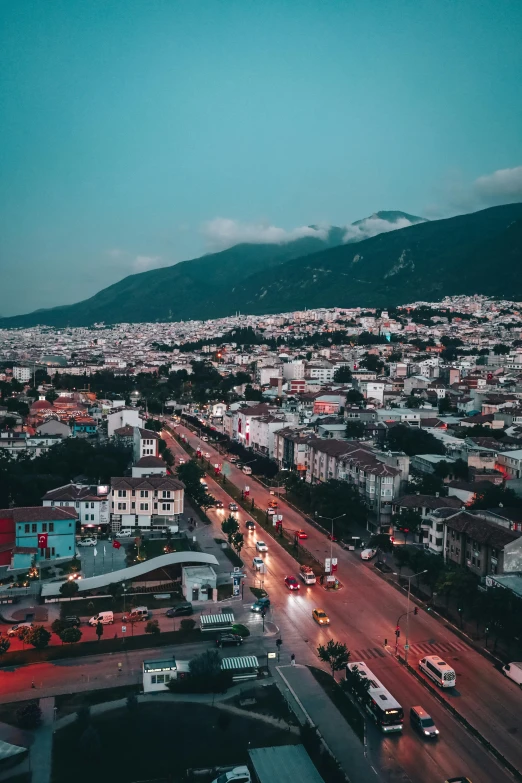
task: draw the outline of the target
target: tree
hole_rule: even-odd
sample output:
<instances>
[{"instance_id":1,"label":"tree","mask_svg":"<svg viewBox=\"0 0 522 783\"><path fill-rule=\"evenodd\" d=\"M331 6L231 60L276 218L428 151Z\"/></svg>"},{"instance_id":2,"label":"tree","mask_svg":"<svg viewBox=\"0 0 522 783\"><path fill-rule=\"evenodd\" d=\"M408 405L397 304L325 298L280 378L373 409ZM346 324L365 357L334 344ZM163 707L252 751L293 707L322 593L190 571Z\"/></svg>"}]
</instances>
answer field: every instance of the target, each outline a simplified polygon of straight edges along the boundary
<instances>
[{"instance_id":1,"label":"tree","mask_svg":"<svg viewBox=\"0 0 522 783\"><path fill-rule=\"evenodd\" d=\"M410 556L409 549L405 546L400 546L395 548L394 557L400 576L402 570L409 562Z\"/></svg>"},{"instance_id":2,"label":"tree","mask_svg":"<svg viewBox=\"0 0 522 783\"><path fill-rule=\"evenodd\" d=\"M239 529L239 524L237 520L231 515L221 523L221 527L222 531L227 537L228 543L231 544L235 535Z\"/></svg>"},{"instance_id":3,"label":"tree","mask_svg":"<svg viewBox=\"0 0 522 783\"><path fill-rule=\"evenodd\" d=\"M52 632L59 636L66 627L65 621L59 618L58 618L53 621L51 628Z\"/></svg>"},{"instance_id":4,"label":"tree","mask_svg":"<svg viewBox=\"0 0 522 783\"><path fill-rule=\"evenodd\" d=\"M377 559L379 560L381 552L388 553L393 551L393 544L389 534L380 533L371 536L369 543L369 547L377 550Z\"/></svg>"},{"instance_id":5,"label":"tree","mask_svg":"<svg viewBox=\"0 0 522 783\"><path fill-rule=\"evenodd\" d=\"M157 635L160 634L160 629L158 620L153 619L153 620L148 621L145 628L145 633L153 635Z\"/></svg>"},{"instance_id":6,"label":"tree","mask_svg":"<svg viewBox=\"0 0 522 783\"><path fill-rule=\"evenodd\" d=\"M111 595L113 602L120 598L123 594L123 587L121 582L118 582L109 584L107 588L107 592Z\"/></svg>"},{"instance_id":7,"label":"tree","mask_svg":"<svg viewBox=\"0 0 522 783\"><path fill-rule=\"evenodd\" d=\"M46 401L47 401L52 404L53 404L56 399L57 399L59 395L57 393L54 389L52 389L48 391L48 392L45 396Z\"/></svg>"},{"instance_id":8,"label":"tree","mask_svg":"<svg viewBox=\"0 0 522 783\"><path fill-rule=\"evenodd\" d=\"M407 510L392 517L392 525L403 533L405 542L406 542L409 534L413 536L421 530L422 518L420 514L408 508Z\"/></svg>"},{"instance_id":9,"label":"tree","mask_svg":"<svg viewBox=\"0 0 522 783\"><path fill-rule=\"evenodd\" d=\"M379 374L381 373L384 366L384 364L378 356L374 354L366 353L363 357L360 363L360 366L365 368L372 372Z\"/></svg>"},{"instance_id":10,"label":"tree","mask_svg":"<svg viewBox=\"0 0 522 783\"><path fill-rule=\"evenodd\" d=\"M388 443L391 450L396 451L404 451L408 456L412 456L420 454L445 454L445 449L441 441L434 436L422 429L404 424L398 424L388 429L387 437Z\"/></svg>"},{"instance_id":11,"label":"tree","mask_svg":"<svg viewBox=\"0 0 522 783\"><path fill-rule=\"evenodd\" d=\"M365 429L363 422L357 419L350 419L346 422L345 437L349 439L354 439L363 437Z\"/></svg>"},{"instance_id":12,"label":"tree","mask_svg":"<svg viewBox=\"0 0 522 783\"><path fill-rule=\"evenodd\" d=\"M514 491L510 489L506 489L502 486L486 482L481 487L480 491L477 492L475 498L470 507L472 509L489 509L501 506L509 508L522 508L522 498L516 495Z\"/></svg>"},{"instance_id":13,"label":"tree","mask_svg":"<svg viewBox=\"0 0 522 783\"><path fill-rule=\"evenodd\" d=\"M240 532L236 532L232 537L231 545L234 548L239 556L244 545L244 535Z\"/></svg>"},{"instance_id":14,"label":"tree","mask_svg":"<svg viewBox=\"0 0 522 783\"><path fill-rule=\"evenodd\" d=\"M77 643L81 640L82 636L82 632L79 628L75 627L69 627L63 629L59 636L63 644L73 644Z\"/></svg>"},{"instance_id":15,"label":"tree","mask_svg":"<svg viewBox=\"0 0 522 783\"><path fill-rule=\"evenodd\" d=\"M172 449L166 448L162 454L162 457L167 466L170 468L174 465L175 460L171 450Z\"/></svg>"},{"instance_id":16,"label":"tree","mask_svg":"<svg viewBox=\"0 0 522 783\"><path fill-rule=\"evenodd\" d=\"M349 405L354 404L358 404L364 401L364 397L362 393L355 389L348 390L346 397L346 404Z\"/></svg>"},{"instance_id":17,"label":"tree","mask_svg":"<svg viewBox=\"0 0 522 783\"><path fill-rule=\"evenodd\" d=\"M7 638L0 638L0 657L2 656L9 650L10 646L10 640Z\"/></svg>"},{"instance_id":18,"label":"tree","mask_svg":"<svg viewBox=\"0 0 522 783\"><path fill-rule=\"evenodd\" d=\"M225 692L233 680L229 671L222 671L220 657L217 650L208 650L203 653L194 657L189 663L189 668L190 678L199 692Z\"/></svg>"},{"instance_id":19,"label":"tree","mask_svg":"<svg viewBox=\"0 0 522 783\"><path fill-rule=\"evenodd\" d=\"M181 630L186 631L190 631L194 629L196 625L196 622L192 619L190 618L186 618L181 620L180 624Z\"/></svg>"},{"instance_id":20,"label":"tree","mask_svg":"<svg viewBox=\"0 0 522 783\"><path fill-rule=\"evenodd\" d=\"M317 649L320 660L328 664L331 669L332 675L335 679L335 672L345 668L349 660L351 653L347 648L346 644L339 642L335 642L331 638L326 645L320 645Z\"/></svg>"},{"instance_id":21,"label":"tree","mask_svg":"<svg viewBox=\"0 0 522 783\"><path fill-rule=\"evenodd\" d=\"M462 459L458 458L455 462L452 467L452 472L456 479L467 481L469 480L469 470L468 463Z\"/></svg>"},{"instance_id":22,"label":"tree","mask_svg":"<svg viewBox=\"0 0 522 783\"><path fill-rule=\"evenodd\" d=\"M496 355L506 355L510 353L510 347L504 344L496 344L493 348L493 353Z\"/></svg>"},{"instance_id":23,"label":"tree","mask_svg":"<svg viewBox=\"0 0 522 783\"><path fill-rule=\"evenodd\" d=\"M96 625L95 632L99 642L104 632L104 628L102 623L99 620Z\"/></svg>"},{"instance_id":24,"label":"tree","mask_svg":"<svg viewBox=\"0 0 522 783\"><path fill-rule=\"evenodd\" d=\"M23 729L35 729L42 723L42 713L37 701L31 701L26 703L17 709L15 715L18 726Z\"/></svg>"},{"instance_id":25,"label":"tree","mask_svg":"<svg viewBox=\"0 0 522 783\"><path fill-rule=\"evenodd\" d=\"M47 647L51 638L51 633L42 626L35 626L29 630L25 638L25 642L31 645L36 649L43 649Z\"/></svg>"},{"instance_id":26,"label":"tree","mask_svg":"<svg viewBox=\"0 0 522 783\"><path fill-rule=\"evenodd\" d=\"M352 374L350 370L347 366L343 366L337 368L334 373L333 380L338 383L350 382L352 378Z\"/></svg>"},{"instance_id":27,"label":"tree","mask_svg":"<svg viewBox=\"0 0 522 783\"><path fill-rule=\"evenodd\" d=\"M68 580L62 584L59 591L62 596L70 600L79 592L79 587L76 581L72 580Z\"/></svg>"},{"instance_id":28,"label":"tree","mask_svg":"<svg viewBox=\"0 0 522 783\"><path fill-rule=\"evenodd\" d=\"M446 413L450 412L452 410L452 406L450 397L446 395L439 400L438 406L438 410L439 414Z\"/></svg>"}]
</instances>

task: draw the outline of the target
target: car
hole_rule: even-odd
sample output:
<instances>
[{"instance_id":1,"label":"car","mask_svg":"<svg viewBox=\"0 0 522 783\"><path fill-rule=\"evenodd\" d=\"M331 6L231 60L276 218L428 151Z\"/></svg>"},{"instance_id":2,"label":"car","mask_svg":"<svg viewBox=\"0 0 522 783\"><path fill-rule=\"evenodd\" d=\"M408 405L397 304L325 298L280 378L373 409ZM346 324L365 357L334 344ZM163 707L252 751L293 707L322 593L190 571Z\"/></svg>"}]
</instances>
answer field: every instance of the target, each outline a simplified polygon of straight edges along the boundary
<instances>
[{"instance_id":1,"label":"car","mask_svg":"<svg viewBox=\"0 0 522 783\"><path fill-rule=\"evenodd\" d=\"M179 460L179 465L181 465L185 464L185 459L182 457L180 457Z\"/></svg>"},{"instance_id":2,"label":"car","mask_svg":"<svg viewBox=\"0 0 522 783\"><path fill-rule=\"evenodd\" d=\"M237 468L242 470L243 466L243 463L239 461L238 462L237 460L236 465Z\"/></svg>"},{"instance_id":3,"label":"car","mask_svg":"<svg viewBox=\"0 0 522 783\"><path fill-rule=\"evenodd\" d=\"M204 455L202 455L206 458L205 459L209 460L211 455L210 454L209 452L204 452Z\"/></svg>"},{"instance_id":4,"label":"car","mask_svg":"<svg viewBox=\"0 0 522 783\"><path fill-rule=\"evenodd\" d=\"M166 611L166 617L173 618L179 616L185 616L193 614L193 605L189 602L183 602L174 607L170 608Z\"/></svg>"},{"instance_id":5,"label":"car","mask_svg":"<svg viewBox=\"0 0 522 783\"><path fill-rule=\"evenodd\" d=\"M32 622L24 622L12 626L7 632L7 635L11 637L19 636L21 632L25 629L32 629L34 626Z\"/></svg>"},{"instance_id":6,"label":"car","mask_svg":"<svg viewBox=\"0 0 522 783\"><path fill-rule=\"evenodd\" d=\"M267 515L271 516L275 514L276 513L274 509L270 507L268 507L266 511Z\"/></svg>"},{"instance_id":7,"label":"car","mask_svg":"<svg viewBox=\"0 0 522 783\"><path fill-rule=\"evenodd\" d=\"M251 776L247 766L238 766L229 771L219 775L219 776L212 781L212 783L251 783Z\"/></svg>"},{"instance_id":8,"label":"car","mask_svg":"<svg viewBox=\"0 0 522 783\"><path fill-rule=\"evenodd\" d=\"M329 625L330 621L329 617L323 609L319 608L315 608L312 613L312 618L320 625Z\"/></svg>"},{"instance_id":9,"label":"car","mask_svg":"<svg viewBox=\"0 0 522 783\"><path fill-rule=\"evenodd\" d=\"M366 548L368 549L364 549L361 553L360 556L362 560L369 560L373 558L376 554L378 550L371 548Z\"/></svg>"},{"instance_id":10,"label":"car","mask_svg":"<svg viewBox=\"0 0 522 783\"><path fill-rule=\"evenodd\" d=\"M259 557L254 557L252 563L253 567L255 570L259 570L265 566L264 561Z\"/></svg>"},{"instance_id":11,"label":"car","mask_svg":"<svg viewBox=\"0 0 522 783\"><path fill-rule=\"evenodd\" d=\"M223 509L224 506L223 501L219 500L215 500L215 508L219 509Z\"/></svg>"},{"instance_id":12,"label":"car","mask_svg":"<svg viewBox=\"0 0 522 783\"><path fill-rule=\"evenodd\" d=\"M263 609L268 609L270 606L270 600L267 596L259 598L251 607L251 611L255 613L261 613Z\"/></svg>"},{"instance_id":13,"label":"car","mask_svg":"<svg viewBox=\"0 0 522 783\"><path fill-rule=\"evenodd\" d=\"M284 582L287 588L292 591L299 590L300 586L295 576L286 576L284 580Z\"/></svg>"},{"instance_id":14,"label":"car","mask_svg":"<svg viewBox=\"0 0 522 783\"><path fill-rule=\"evenodd\" d=\"M237 457L233 456L230 456L229 458L229 462L233 464L235 464L237 461Z\"/></svg>"},{"instance_id":15,"label":"car","mask_svg":"<svg viewBox=\"0 0 522 783\"><path fill-rule=\"evenodd\" d=\"M83 547L95 547L97 543L97 539L93 538L87 538L77 542L77 545Z\"/></svg>"},{"instance_id":16,"label":"car","mask_svg":"<svg viewBox=\"0 0 522 783\"><path fill-rule=\"evenodd\" d=\"M200 481L201 485L206 492L208 489L208 484L204 481Z\"/></svg>"},{"instance_id":17,"label":"car","mask_svg":"<svg viewBox=\"0 0 522 783\"><path fill-rule=\"evenodd\" d=\"M202 441L204 442L208 442L208 436L204 435L201 438Z\"/></svg>"},{"instance_id":18,"label":"car","mask_svg":"<svg viewBox=\"0 0 522 783\"><path fill-rule=\"evenodd\" d=\"M468 777L458 776L457 777L453 777L446 780L445 783L472 783L472 782Z\"/></svg>"},{"instance_id":19,"label":"car","mask_svg":"<svg viewBox=\"0 0 522 783\"><path fill-rule=\"evenodd\" d=\"M243 639L240 635L233 633L229 632L225 632L220 634L216 641L216 645L219 647L230 646L239 646L243 644Z\"/></svg>"},{"instance_id":20,"label":"car","mask_svg":"<svg viewBox=\"0 0 522 783\"><path fill-rule=\"evenodd\" d=\"M332 541L333 542L337 542L338 540L334 533L333 535L332 533L328 534L328 540Z\"/></svg>"},{"instance_id":21,"label":"car","mask_svg":"<svg viewBox=\"0 0 522 783\"><path fill-rule=\"evenodd\" d=\"M436 727L434 722L430 715L420 706L413 706L410 711L410 722L413 728L426 738L435 739L439 737L439 731Z\"/></svg>"},{"instance_id":22,"label":"car","mask_svg":"<svg viewBox=\"0 0 522 783\"><path fill-rule=\"evenodd\" d=\"M303 540L308 538L308 534L303 530L296 530L294 534L298 539Z\"/></svg>"},{"instance_id":23,"label":"car","mask_svg":"<svg viewBox=\"0 0 522 783\"><path fill-rule=\"evenodd\" d=\"M278 502L275 500L271 500L268 505L269 505L270 508L274 508L274 509L278 507Z\"/></svg>"},{"instance_id":24,"label":"car","mask_svg":"<svg viewBox=\"0 0 522 783\"><path fill-rule=\"evenodd\" d=\"M131 537L133 532L131 529L123 529L116 533L116 537L118 538Z\"/></svg>"},{"instance_id":25,"label":"car","mask_svg":"<svg viewBox=\"0 0 522 783\"><path fill-rule=\"evenodd\" d=\"M245 524L246 528L250 531L254 531L255 529L255 523L251 520L247 520Z\"/></svg>"},{"instance_id":26,"label":"car","mask_svg":"<svg viewBox=\"0 0 522 783\"><path fill-rule=\"evenodd\" d=\"M268 548L266 544L262 541L257 540L259 541L256 541L256 550L259 552L267 552Z\"/></svg>"},{"instance_id":27,"label":"car","mask_svg":"<svg viewBox=\"0 0 522 783\"><path fill-rule=\"evenodd\" d=\"M229 510L233 512L237 512L238 511L238 507L236 503L231 502L228 505Z\"/></svg>"},{"instance_id":28,"label":"car","mask_svg":"<svg viewBox=\"0 0 522 783\"><path fill-rule=\"evenodd\" d=\"M81 621L79 617L77 616L66 616L63 621L66 627L78 627L81 625Z\"/></svg>"}]
</instances>

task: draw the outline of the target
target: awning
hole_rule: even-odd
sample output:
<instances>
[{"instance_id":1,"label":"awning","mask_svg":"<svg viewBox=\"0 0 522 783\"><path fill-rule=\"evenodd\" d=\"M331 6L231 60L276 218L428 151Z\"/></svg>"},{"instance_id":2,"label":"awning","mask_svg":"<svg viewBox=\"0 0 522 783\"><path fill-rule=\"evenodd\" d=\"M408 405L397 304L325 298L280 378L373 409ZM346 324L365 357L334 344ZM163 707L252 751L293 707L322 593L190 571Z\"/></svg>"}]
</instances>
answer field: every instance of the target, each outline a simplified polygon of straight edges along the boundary
<instances>
[{"instance_id":1,"label":"awning","mask_svg":"<svg viewBox=\"0 0 522 783\"><path fill-rule=\"evenodd\" d=\"M240 656L238 657L227 657L222 659L221 664L221 670L241 670L255 668L259 668L259 663L256 656Z\"/></svg>"}]
</instances>

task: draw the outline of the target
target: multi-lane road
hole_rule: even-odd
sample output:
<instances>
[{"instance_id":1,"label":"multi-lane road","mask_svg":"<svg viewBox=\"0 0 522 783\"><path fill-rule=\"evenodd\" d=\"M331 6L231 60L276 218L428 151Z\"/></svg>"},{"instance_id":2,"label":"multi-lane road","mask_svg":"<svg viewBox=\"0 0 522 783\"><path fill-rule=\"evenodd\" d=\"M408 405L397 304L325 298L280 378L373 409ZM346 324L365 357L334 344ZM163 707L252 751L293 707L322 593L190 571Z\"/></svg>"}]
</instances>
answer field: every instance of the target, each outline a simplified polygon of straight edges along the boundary
<instances>
[{"instance_id":1,"label":"multi-lane road","mask_svg":"<svg viewBox=\"0 0 522 783\"><path fill-rule=\"evenodd\" d=\"M249 534L244 525L248 516L241 508L237 515L246 541L242 554L251 584L255 584L256 575L251 566L257 534L268 543L264 583L272 602L272 619L281 629L286 651L289 645L309 663L315 658L317 646L331 638L347 643L353 661L364 661L401 703L405 711L405 727L402 736L382 736L371 723L369 727L369 747L372 760L386 780L399 780L397 768L402 768L412 783L438 783L451 776L466 775L475 783L490 783L512 780L511 776L462 726L438 700L401 665L384 645L385 638L393 644L396 620L406 609L406 599L377 575L371 564L363 563L357 555L333 545L343 589L329 593L318 584L312 587L301 586L299 594L291 593L284 584L285 575L297 573L295 560L264 530ZM457 672L456 688L441 694L518 769L522 770L522 695L514 683L504 679L489 661L456 637L448 628L421 610L410 622L410 661L413 665L425 654L440 654ZM330 541L281 498L279 504L285 527L305 530L308 534L306 546L321 562L330 552ZM440 731L439 742L428 744L410 729L408 717L409 707L421 704L433 717ZM266 508L271 497L267 488L229 463L226 476L240 489L247 483L257 507ZM211 509L208 516L219 526L231 498L208 474L209 492L224 503L225 511ZM177 431L187 436L189 444L211 454L211 462L223 462L223 457L189 430L180 426ZM319 628L312 618L312 608L323 607L332 620L329 629ZM187 457L179 443L163 432L174 454Z\"/></svg>"}]
</instances>

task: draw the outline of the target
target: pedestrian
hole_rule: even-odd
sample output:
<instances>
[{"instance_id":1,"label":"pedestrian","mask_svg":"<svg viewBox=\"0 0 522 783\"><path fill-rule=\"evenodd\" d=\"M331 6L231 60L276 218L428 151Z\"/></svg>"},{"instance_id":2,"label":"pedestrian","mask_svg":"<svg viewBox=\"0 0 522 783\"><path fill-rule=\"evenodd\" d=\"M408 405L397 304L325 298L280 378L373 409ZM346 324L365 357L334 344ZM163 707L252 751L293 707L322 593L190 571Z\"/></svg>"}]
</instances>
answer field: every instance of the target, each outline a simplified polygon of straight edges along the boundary
<instances>
[{"instance_id":1,"label":"pedestrian","mask_svg":"<svg viewBox=\"0 0 522 783\"><path fill-rule=\"evenodd\" d=\"M291 656L291 665L294 666L295 666L295 654L292 653Z\"/></svg>"}]
</instances>

